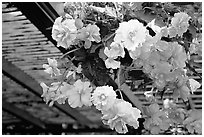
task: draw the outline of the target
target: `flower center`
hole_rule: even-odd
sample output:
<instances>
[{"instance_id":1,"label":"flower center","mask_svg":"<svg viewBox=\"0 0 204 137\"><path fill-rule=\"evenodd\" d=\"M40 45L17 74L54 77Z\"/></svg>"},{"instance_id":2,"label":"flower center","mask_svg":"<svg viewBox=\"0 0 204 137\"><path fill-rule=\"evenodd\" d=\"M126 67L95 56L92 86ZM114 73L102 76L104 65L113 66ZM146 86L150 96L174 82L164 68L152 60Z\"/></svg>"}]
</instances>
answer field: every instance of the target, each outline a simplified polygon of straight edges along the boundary
<instances>
[{"instance_id":1,"label":"flower center","mask_svg":"<svg viewBox=\"0 0 204 137\"><path fill-rule=\"evenodd\" d=\"M129 37L133 42L133 39L136 35L137 34L137 30L132 30L134 31L129 32Z\"/></svg>"},{"instance_id":2,"label":"flower center","mask_svg":"<svg viewBox=\"0 0 204 137\"><path fill-rule=\"evenodd\" d=\"M87 37L88 36L91 34L88 32L85 33Z\"/></svg>"},{"instance_id":3,"label":"flower center","mask_svg":"<svg viewBox=\"0 0 204 137\"><path fill-rule=\"evenodd\" d=\"M59 38L63 37L64 34L63 33L59 33L57 36L57 38Z\"/></svg>"},{"instance_id":4,"label":"flower center","mask_svg":"<svg viewBox=\"0 0 204 137\"><path fill-rule=\"evenodd\" d=\"M100 99L100 100L104 101L106 98L107 97L103 94L101 94Z\"/></svg>"}]
</instances>

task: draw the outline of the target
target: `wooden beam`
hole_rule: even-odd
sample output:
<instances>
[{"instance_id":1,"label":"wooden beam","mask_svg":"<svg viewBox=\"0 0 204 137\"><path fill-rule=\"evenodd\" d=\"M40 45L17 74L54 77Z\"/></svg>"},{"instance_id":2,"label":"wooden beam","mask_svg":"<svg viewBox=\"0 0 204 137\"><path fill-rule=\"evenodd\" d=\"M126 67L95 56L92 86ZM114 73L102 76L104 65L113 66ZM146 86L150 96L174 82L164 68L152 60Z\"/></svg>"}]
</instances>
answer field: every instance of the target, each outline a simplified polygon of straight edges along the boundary
<instances>
[{"instance_id":1,"label":"wooden beam","mask_svg":"<svg viewBox=\"0 0 204 137\"><path fill-rule=\"evenodd\" d=\"M38 134L43 133L46 135L50 133L52 133L52 135L60 135L63 133L70 135L69 134L85 135L84 134L89 135L93 133L101 134L109 134L109 135L113 134L117 134L115 130L111 130L111 129L107 127L91 128L84 128L80 127L76 128L71 125L66 125L66 127L62 127L62 124L47 124L45 130L37 129L34 127L32 127L25 129L26 125L27 126L26 124L22 122L17 122L19 123L3 124L2 129L3 134L10 133L12 135L17 133L18 134L24 135L25 134L34 135ZM6 128L12 124L13 125L14 125L12 129L8 128Z\"/></svg>"},{"instance_id":2,"label":"wooden beam","mask_svg":"<svg viewBox=\"0 0 204 137\"><path fill-rule=\"evenodd\" d=\"M35 117L34 117L29 113L26 111L19 108L15 106L11 103L8 102L4 99L2 99L2 109L14 115L19 118L27 121L34 125L35 125L43 129L46 129L46 127L44 123L45 122L43 122L39 119Z\"/></svg>"},{"instance_id":3,"label":"wooden beam","mask_svg":"<svg viewBox=\"0 0 204 137\"><path fill-rule=\"evenodd\" d=\"M63 53L65 53L68 51L62 47L57 47L57 42L53 39L51 35L52 35L52 27L54 23L54 20L59 16L52 6L47 2L12 2L27 18L29 20L48 38L48 40L52 42L56 47L58 49ZM48 29L49 28L51 29Z\"/></svg>"},{"instance_id":4,"label":"wooden beam","mask_svg":"<svg viewBox=\"0 0 204 137\"><path fill-rule=\"evenodd\" d=\"M36 95L40 97L43 92L41 87L37 81L36 81L31 77L25 73L20 69L2 57L2 70L3 74L4 74L12 79L19 84L26 88L30 91ZM61 105L57 103L56 103L53 105L61 111L65 113L69 116L71 117L81 124L87 126L89 126L93 124L93 122L88 119L87 118L87 117L83 115L75 109L71 108L68 104Z\"/></svg>"}]
</instances>

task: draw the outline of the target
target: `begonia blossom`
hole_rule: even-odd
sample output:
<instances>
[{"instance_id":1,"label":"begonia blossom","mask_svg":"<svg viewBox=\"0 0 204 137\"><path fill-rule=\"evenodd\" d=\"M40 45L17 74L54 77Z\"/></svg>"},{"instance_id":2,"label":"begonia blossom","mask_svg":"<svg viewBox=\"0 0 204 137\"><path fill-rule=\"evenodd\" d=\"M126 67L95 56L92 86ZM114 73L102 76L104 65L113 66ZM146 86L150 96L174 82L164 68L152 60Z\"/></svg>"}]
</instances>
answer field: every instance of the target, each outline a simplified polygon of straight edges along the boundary
<instances>
[{"instance_id":1,"label":"begonia blossom","mask_svg":"<svg viewBox=\"0 0 204 137\"><path fill-rule=\"evenodd\" d=\"M189 22L190 17L189 15L183 12L178 12L180 13L175 13L173 19L172 17L171 23L172 27L173 27L175 28L177 33L175 34L179 34L177 35L182 36L183 33L186 32L189 26L188 20Z\"/></svg>"},{"instance_id":2,"label":"begonia blossom","mask_svg":"<svg viewBox=\"0 0 204 137\"><path fill-rule=\"evenodd\" d=\"M56 67L58 66L57 61L57 60L49 58L47 58L48 62L48 64L43 64L43 68L45 68L45 70L44 71L49 74L51 75L51 78L54 74L56 76L61 75L60 70Z\"/></svg>"},{"instance_id":3,"label":"begonia blossom","mask_svg":"<svg viewBox=\"0 0 204 137\"><path fill-rule=\"evenodd\" d=\"M146 27L144 27L142 23L141 24L138 20L134 19L136 20L130 20L127 22L123 22L119 24L119 28L116 30L116 34L114 40L116 42L120 42L118 43L122 42L124 43L124 47L128 49L129 50L134 51L136 47L137 47L145 41L147 33L147 31Z\"/></svg>"},{"instance_id":4,"label":"begonia blossom","mask_svg":"<svg viewBox=\"0 0 204 137\"><path fill-rule=\"evenodd\" d=\"M116 94L115 91L114 91L112 86L103 86L99 87L96 87L96 88L92 94L91 100L98 110L107 110L112 107L114 103L116 98Z\"/></svg>"},{"instance_id":5,"label":"begonia blossom","mask_svg":"<svg viewBox=\"0 0 204 137\"><path fill-rule=\"evenodd\" d=\"M62 17L58 17L55 21L55 22L52 29L52 38L57 41L57 46L60 46L65 48L69 48L73 43L76 38L77 30L76 26L75 25L75 20L73 19L63 19Z\"/></svg>"},{"instance_id":6,"label":"begonia blossom","mask_svg":"<svg viewBox=\"0 0 204 137\"><path fill-rule=\"evenodd\" d=\"M50 87L48 87L45 83L41 82L40 84L43 89L43 94L40 96L43 97L45 102L47 103L45 104L49 103L49 106L51 106L55 103L53 102L56 101L60 104L64 104L66 99L68 98L69 94L70 91L72 90L73 86L66 83L67 82L60 83L62 82L56 82L52 83Z\"/></svg>"},{"instance_id":7,"label":"begonia blossom","mask_svg":"<svg viewBox=\"0 0 204 137\"><path fill-rule=\"evenodd\" d=\"M82 29L79 30L79 34L77 36L78 39L81 40L85 41L85 43L84 47L87 49L91 47L91 42L95 41L95 42L99 43L101 40L99 31L100 31L99 27L95 25L88 24L87 26L82 28Z\"/></svg>"},{"instance_id":8,"label":"begonia blossom","mask_svg":"<svg viewBox=\"0 0 204 137\"><path fill-rule=\"evenodd\" d=\"M82 82L80 79L76 81L73 86L74 86L74 87L70 93L68 98L68 102L70 106L74 108L78 107L82 107L83 105L87 106L91 106L92 105L91 100L91 94L92 88L90 84L90 82Z\"/></svg>"},{"instance_id":9,"label":"begonia blossom","mask_svg":"<svg viewBox=\"0 0 204 137\"><path fill-rule=\"evenodd\" d=\"M136 130L139 126L138 118L141 118L141 111L138 109L134 107L128 102L125 101L121 99L116 99L114 105L107 111L102 111L103 116L102 119L104 124L109 125L111 129L115 129L118 133L127 133L128 131L126 124L130 125L128 126L133 126Z\"/></svg>"},{"instance_id":10,"label":"begonia blossom","mask_svg":"<svg viewBox=\"0 0 204 137\"><path fill-rule=\"evenodd\" d=\"M199 87L200 89L201 84L197 81L193 79L189 79L189 82L191 90L192 93L198 89Z\"/></svg>"}]
</instances>

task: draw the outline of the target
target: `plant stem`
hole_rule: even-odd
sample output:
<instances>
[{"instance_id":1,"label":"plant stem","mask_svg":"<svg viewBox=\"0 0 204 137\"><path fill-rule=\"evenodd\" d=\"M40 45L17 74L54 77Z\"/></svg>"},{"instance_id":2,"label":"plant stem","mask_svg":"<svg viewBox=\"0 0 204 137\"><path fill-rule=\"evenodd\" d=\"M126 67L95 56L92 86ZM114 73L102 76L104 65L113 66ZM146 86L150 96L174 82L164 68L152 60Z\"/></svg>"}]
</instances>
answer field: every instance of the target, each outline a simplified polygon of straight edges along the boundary
<instances>
[{"instance_id":1,"label":"plant stem","mask_svg":"<svg viewBox=\"0 0 204 137\"><path fill-rule=\"evenodd\" d=\"M105 39L104 38L103 42L106 42L110 39L116 34L114 33L113 33Z\"/></svg>"},{"instance_id":2,"label":"plant stem","mask_svg":"<svg viewBox=\"0 0 204 137\"><path fill-rule=\"evenodd\" d=\"M121 69L120 67L117 74L117 78L118 90L120 94L122 101L123 99L123 97L121 91L121 87L120 83L121 85L120 80Z\"/></svg>"},{"instance_id":3,"label":"plant stem","mask_svg":"<svg viewBox=\"0 0 204 137\"><path fill-rule=\"evenodd\" d=\"M78 49L74 49L62 55L60 58L61 59L65 57L67 55L80 49L81 48L76 48Z\"/></svg>"}]
</instances>

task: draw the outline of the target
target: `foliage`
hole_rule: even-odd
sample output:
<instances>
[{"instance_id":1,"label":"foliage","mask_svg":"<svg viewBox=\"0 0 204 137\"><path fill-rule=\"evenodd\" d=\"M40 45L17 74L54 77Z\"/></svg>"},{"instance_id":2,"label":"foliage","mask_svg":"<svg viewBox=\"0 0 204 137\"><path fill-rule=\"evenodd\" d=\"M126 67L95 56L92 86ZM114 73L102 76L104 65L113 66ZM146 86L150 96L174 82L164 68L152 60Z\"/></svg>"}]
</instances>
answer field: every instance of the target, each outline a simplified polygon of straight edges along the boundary
<instances>
[{"instance_id":1,"label":"foliage","mask_svg":"<svg viewBox=\"0 0 204 137\"><path fill-rule=\"evenodd\" d=\"M51 83L52 87L48 87L45 83L41 83L44 92L42 96L47 103L50 101L52 106L55 100L59 103L65 103L66 99L72 108L78 107L94 105L103 115L102 119L105 125L109 125L111 129L115 129L119 133L128 133L128 126L132 126L136 130L139 126L138 118L145 118L144 127L150 134L160 134L169 131L175 134L179 134L182 126L188 133L195 134L201 134L202 124L201 117L195 117L195 110L188 110L177 107L175 101L181 98L186 105L189 100L190 95L202 85L194 79L189 79L189 74L192 73L202 78L194 68L200 65L195 62L196 58L201 58L202 50L201 51L202 42L201 38L202 34L202 11L201 3L194 2L190 3L181 3L139 2L99 2L69 2L64 4L64 15L56 19L52 29L52 37L57 41L57 45L69 50L60 59L63 65L57 65L56 60L48 60L49 65L44 64L45 72L60 77L58 66L66 69L59 83ZM137 81L138 90L143 90L147 100L151 102L151 105L141 110L135 107L123 98L121 86L129 78ZM155 96L160 94L162 99L166 92L172 92L172 99L165 99L162 107L158 106L158 101ZM146 91L146 85L152 85L152 91ZM133 75L129 75L135 70L138 70Z\"/></svg>"}]
</instances>

